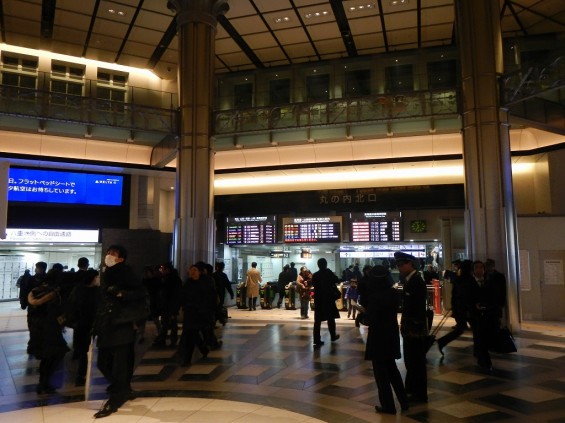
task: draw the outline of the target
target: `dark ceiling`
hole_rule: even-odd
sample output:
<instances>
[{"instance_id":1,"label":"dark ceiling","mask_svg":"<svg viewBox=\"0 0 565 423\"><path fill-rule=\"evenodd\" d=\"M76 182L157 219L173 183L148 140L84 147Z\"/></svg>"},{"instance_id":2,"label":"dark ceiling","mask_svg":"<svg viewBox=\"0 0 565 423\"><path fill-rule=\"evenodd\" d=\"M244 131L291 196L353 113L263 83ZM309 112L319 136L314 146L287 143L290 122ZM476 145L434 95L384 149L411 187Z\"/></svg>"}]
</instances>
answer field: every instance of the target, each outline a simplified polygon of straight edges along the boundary
<instances>
[{"instance_id":1,"label":"dark ceiling","mask_svg":"<svg viewBox=\"0 0 565 423\"><path fill-rule=\"evenodd\" d=\"M445 45L451 45L455 42L454 0L229 0L229 11L218 19L216 42L216 68L218 73L244 70ZM173 79L176 75L177 51L178 46L174 13L168 9L166 0L0 0L0 41L7 44L50 51L125 65L152 69L161 77ZM501 24L504 37L516 37L565 32L565 0L501 0Z\"/></svg>"}]
</instances>

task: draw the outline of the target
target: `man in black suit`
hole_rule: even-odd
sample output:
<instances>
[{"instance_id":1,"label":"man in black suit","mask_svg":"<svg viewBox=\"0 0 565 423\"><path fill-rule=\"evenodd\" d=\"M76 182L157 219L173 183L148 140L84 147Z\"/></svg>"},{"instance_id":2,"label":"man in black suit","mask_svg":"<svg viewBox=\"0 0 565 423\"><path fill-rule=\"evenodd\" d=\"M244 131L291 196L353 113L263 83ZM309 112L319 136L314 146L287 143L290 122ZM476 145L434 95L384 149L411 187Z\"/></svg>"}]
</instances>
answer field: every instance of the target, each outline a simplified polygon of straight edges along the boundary
<instances>
[{"instance_id":1,"label":"man in black suit","mask_svg":"<svg viewBox=\"0 0 565 423\"><path fill-rule=\"evenodd\" d=\"M428 398L427 393L426 344L426 337L428 333L428 326L426 314L426 306L427 290L425 282L417 270L418 260L412 255L398 251L394 255L399 272L403 282L403 308L401 320L401 333L403 337L403 353L406 369L405 388L410 402L427 402Z\"/></svg>"}]
</instances>

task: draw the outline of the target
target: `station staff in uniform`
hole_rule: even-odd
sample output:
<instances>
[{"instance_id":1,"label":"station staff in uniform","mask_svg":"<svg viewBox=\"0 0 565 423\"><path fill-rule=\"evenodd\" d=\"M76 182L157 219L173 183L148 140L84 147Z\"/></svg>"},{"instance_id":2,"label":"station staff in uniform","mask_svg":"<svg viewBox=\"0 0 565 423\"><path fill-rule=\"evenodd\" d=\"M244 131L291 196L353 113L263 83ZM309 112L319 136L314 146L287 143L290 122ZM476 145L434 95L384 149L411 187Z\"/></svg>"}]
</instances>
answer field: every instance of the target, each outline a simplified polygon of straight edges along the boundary
<instances>
[{"instance_id":1,"label":"station staff in uniform","mask_svg":"<svg viewBox=\"0 0 565 423\"><path fill-rule=\"evenodd\" d=\"M418 260L412 255L398 251L394 255L399 272L403 282L403 308L401 320L401 333L403 337L403 353L406 370L405 387L409 402L428 402L427 392L426 345L426 337L428 333L428 327L426 313L426 306L427 290L425 282L417 270L416 264Z\"/></svg>"}]
</instances>

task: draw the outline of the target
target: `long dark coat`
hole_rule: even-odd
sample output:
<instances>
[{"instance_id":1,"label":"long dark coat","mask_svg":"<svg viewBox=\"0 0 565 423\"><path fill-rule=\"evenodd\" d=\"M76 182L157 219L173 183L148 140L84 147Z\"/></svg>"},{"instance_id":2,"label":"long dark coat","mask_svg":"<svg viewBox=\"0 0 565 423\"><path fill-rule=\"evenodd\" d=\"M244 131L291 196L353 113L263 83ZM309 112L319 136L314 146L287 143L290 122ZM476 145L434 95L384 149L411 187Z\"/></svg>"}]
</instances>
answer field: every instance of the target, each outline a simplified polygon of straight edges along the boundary
<instances>
[{"instance_id":1,"label":"long dark coat","mask_svg":"<svg viewBox=\"0 0 565 423\"><path fill-rule=\"evenodd\" d=\"M122 262L107 268L102 274L101 290L100 288L101 297L94 326L94 334L97 335L97 347L104 348L126 345L134 342L136 333L136 326L134 321L115 324L115 316L124 315L137 309L136 304L147 301L147 296L146 291L140 279L135 274L129 265ZM121 292L121 297L116 296Z\"/></svg>"},{"instance_id":2,"label":"long dark coat","mask_svg":"<svg viewBox=\"0 0 565 423\"><path fill-rule=\"evenodd\" d=\"M51 286L43 284L33 289L28 295L29 310L28 313L28 319L30 334L29 350L38 360L49 359L61 359L69 349L63 335L63 328L58 321L58 317L62 314L61 299L58 291Z\"/></svg>"},{"instance_id":3,"label":"long dark coat","mask_svg":"<svg viewBox=\"0 0 565 423\"><path fill-rule=\"evenodd\" d=\"M386 361L392 359L397 359L401 357L399 328L397 318L399 299L397 290L391 286L387 280L381 281L374 278L369 278L363 277L359 283L358 287L360 295L360 303L366 310L367 315L366 320L369 327L365 355L366 360Z\"/></svg>"},{"instance_id":4,"label":"long dark coat","mask_svg":"<svg viewBox=\"0 0 565 423\"><path fill-rule=\"evenodd\" d=\"M336 275L329 269L321 269L313 274L312 281L314 287L315 319L321 321L325 321L331 318L341 318L337 308L334 296L334 287L339 281Z\"/></svg>"},{"instance_id":5,"label":"long dark coat","mask_svg":"<svg viewBox=\"0 0 565 423\"><path fill-rule=\"evenodd\" d=\"M198 280L188 278L185 282L181 291L183 314L183 327L196 330L206 329L214 320L215 312L218 301L218 297L214 285L214 280L202 274Z\"/></svg>"}]
</instances>

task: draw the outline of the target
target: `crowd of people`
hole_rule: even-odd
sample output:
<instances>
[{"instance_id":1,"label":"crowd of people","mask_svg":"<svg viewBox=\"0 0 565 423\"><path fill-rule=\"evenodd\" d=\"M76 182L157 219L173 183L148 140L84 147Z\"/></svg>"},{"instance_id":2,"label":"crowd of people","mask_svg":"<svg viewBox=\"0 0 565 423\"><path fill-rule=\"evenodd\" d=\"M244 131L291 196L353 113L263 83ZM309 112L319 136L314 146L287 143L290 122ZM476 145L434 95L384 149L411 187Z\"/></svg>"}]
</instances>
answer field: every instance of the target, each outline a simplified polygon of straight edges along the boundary
<instances>
[{"instance_id":1,"label":"crowd of people","mask_svg":"<svg viewBox=\"0 0 565 423\"><path fill-rule=\"evenodd\" d=\"M88 366L88 352L95 342L98 352L96 365L108 383L108 399L94 417L101 418L116 412L125 402L135 397L131 384L134 368L135 344L145 342L145 325L147 320L153 320L157 332L153 345L157 347L176 347L179 365L190 365L196 346L205 359L209 351L221 347L222 343L217 337L214 330L217 320L225 324L227 315L224 305L226 296L235 297L230 282L224 270L224 263L218 262L215 269L209 264L200 261L189 267L184 281L171 263L146 267L141 279L127 263L127 250L121 245L112 245L107 249L101 274L90 266L88 259L83 257L78 260L78 271L64 271L62 264L56 263L48 271L46 262L36 262L34 273L26 272L18 280L20 304L22 309L27 310L27 319L30 338L26 352L41 361L37 394L54 394L61 381L54 380L57 369L61 366L66 353L70 351L64 336L65 328L73 328L72 358L77 361L75 386L85 386ZM179 340L179 321L182 321L182 333Z\"/></svg>"},{"instance_id":2,"label":"crowd of people","mask_svg":"<svg viewBox=\"0 0 565 423\"><path fill-rule=\"evenodd\" d=\"M131 386L134 367L135 343L145 343L145 321L152 320L157 331L153 347L176 347L179 365L189 365L197 348L202 358L223 345L214 332L217 322L226 323L225 297L234 293L223 262L217 262L215 268L204 262L197 262L188 268L184 280L171 263L146 267L142 279L126 263L127 251L121 245L111 245L106 252L102 274L91 268L87 258L79 259L77 272L67 272L56 262L49 271L45 262L36 263L34 275L27 271L19 280L21 308L28 311L29 344L27 352L41 361L37 394L52 394L57 387L52 377L69 349L63 333L65 327L73 328L73 359L77 361L75 386L85 386L88 363L88 352L94 338L98 351L97 367L108 382L108 399L94 417L108 417L136 395ZM399 272L402 290L397 290L388 265L365 266L361 272L357 265L347 268L348 287L344 297L347 303L348 317L356 318L357 309L361 310L363 324L368 326L365 359L371 361L380 403L374 409L380 413L393 414L397 413L393 391L402 410L407 410L412 403L424 403L428 401L426 358L430 345L426 281L418 259L401 251L394 253L394 263ZM452 315L456 323L451 331L436 341L442 356L446 346L470 327L473 334L474 354L480 367L491 371L492 365L489 349L499 327L506 298L506 281L504 275L496 270L493 261L454 261L454 269L445 273L444 278L452 283ZM277 280L278 308L283 303L286 288L294 284L300 299L300 314L303 319L309 318L309 309L314 310L313 344L316 349L323 347L322 322L326 322L331 342L339 340L335 321L341 317L335 302L342 296L337 287L340 281L323 257L317 261L318 270L313 273L304 265L298 271L293 264L285 265ZM262 277L256 262L252 262L245 279L249 311L255 311ZM401 357L407 373L403 381L396 362ZM401 312L400 325L397 316L400 308Z\"/></svg>"}]
</instances>

